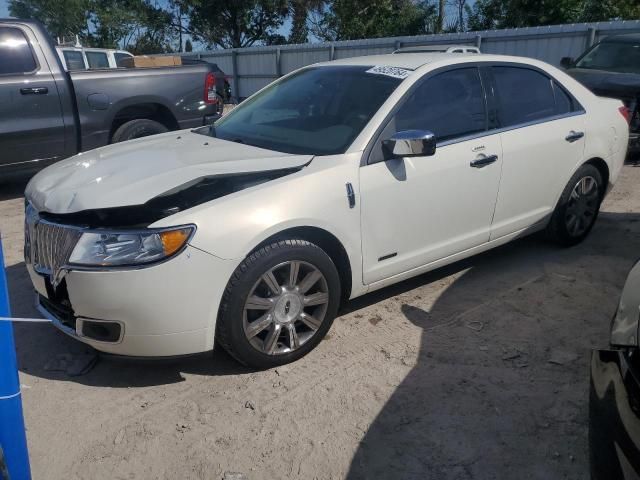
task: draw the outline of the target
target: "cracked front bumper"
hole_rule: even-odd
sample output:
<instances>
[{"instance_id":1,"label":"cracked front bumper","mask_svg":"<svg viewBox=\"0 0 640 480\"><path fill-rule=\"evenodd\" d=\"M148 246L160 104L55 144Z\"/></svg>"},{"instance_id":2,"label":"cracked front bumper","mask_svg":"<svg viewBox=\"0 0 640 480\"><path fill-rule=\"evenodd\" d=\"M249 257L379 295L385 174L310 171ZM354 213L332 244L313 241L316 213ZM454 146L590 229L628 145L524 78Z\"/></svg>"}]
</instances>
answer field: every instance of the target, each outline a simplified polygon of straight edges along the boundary
<instances>
[{"instance_id":1,"label":"cracked front bumper","mask_svg":"<svg viewBox=\"0 0 640 480\"><path fill-rule=\"evenodd\" d=\"M188 245L182 253L166 262L144 268L121 270L69 271L60 286L54 289L45 277L36 272L31 265L27 266L36 292L38 310L63 332L101 351L119 355L143 357L160 357L186 355L213 350L215 326L221 296L235 267L235 262L221 259ZM100 341L87 337L82 330L84 322L106 322L121 325L121 332L114 341Z\"/></svg>"}]
</instances>

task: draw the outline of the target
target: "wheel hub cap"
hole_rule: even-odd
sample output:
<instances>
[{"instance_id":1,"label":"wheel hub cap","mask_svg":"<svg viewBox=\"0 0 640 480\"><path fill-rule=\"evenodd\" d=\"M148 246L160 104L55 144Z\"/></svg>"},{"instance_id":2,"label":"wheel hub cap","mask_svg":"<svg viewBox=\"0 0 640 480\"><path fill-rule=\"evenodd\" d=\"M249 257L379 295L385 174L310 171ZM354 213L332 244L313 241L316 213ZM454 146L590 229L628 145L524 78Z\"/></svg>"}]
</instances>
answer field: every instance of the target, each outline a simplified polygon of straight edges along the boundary
<instances>
[{"instance_id":1,"label":"wheel hub cap","mask_svg":"<svg viewBox=\"0 0 640 480\"><path fill-rule=\"evenodd\" d=\"M288 292L282 294L276 302L274 309L274 314L276 322L283 324L289 323L295 320L302 312L303 301L300 295Z\"/></svg>"},{"instance_id":2,"label":"wheel hub cap","mask_svg":"<svg viewBox=\"0 0 640 480\"><path fill-rule=\"evenodd\" d=\"M568 233L575 237L582 235L591 227L596 217L600 199L600 190L597 182L592 176L587 176L580 179L573 189L566 211L566 216L565 220Z\"/></svg>"},{"instance_id":3,"label":"wheel hub cap","mask_svg":"<svg viewBox=\"0 0 640 480\"><path fill-rule=\"evenodd\" d=\"M313 337L320 328L327 313L329 301L328 283L321 271L313 265L307 262L291 260L280 264L263 273L250 291L245 303L243 315L243 325L246 338L256 350L269 355L285 354L298 349Z\"/></svg>"}]
</instances>

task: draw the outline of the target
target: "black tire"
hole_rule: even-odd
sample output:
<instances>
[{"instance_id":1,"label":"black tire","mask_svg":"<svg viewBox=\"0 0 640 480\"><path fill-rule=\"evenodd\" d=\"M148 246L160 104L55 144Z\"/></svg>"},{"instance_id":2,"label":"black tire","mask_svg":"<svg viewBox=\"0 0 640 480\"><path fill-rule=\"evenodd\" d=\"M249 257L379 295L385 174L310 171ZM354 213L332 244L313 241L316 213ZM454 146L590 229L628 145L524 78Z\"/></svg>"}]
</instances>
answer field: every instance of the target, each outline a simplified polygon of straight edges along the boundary
<instances>
[{"instance_id":1,"label":"black tire","mask_svg":"<svg viewBox=\"0 0 640 480\"><path fill-rule=\"evenodd\" d=\"M118 143L120 142L148 136L167 132L168 128L159 122L147 119L135 119L122 124L115 132L112 138L112 143Z\"/></svg>"},{"instance_id":2,"label":"black tire","mask_svg":"<svg viewBox=\"0 0 640 480\"><path fill-rule=\"evenodd\" d=\"M605 190L602 177L598 169L589 163L580 167L571 178L565 188L552 215L546 230L546 234L549 239L563 246L572 246L581 242L587 237L594 225L598 215ZM596 184L592 194L584 197L581 201L585 202L585 217L578 220L580 227L576 229L576 224L572 222L572 212L576 202L572 197L574 190L583 179L594 179Z\"/></svg>"},{"instance_id":3,"label":"black tire","mask_svg":"<svg viewBox=\"0 0 640 480\"><path fill-rule=\"evenodd\" d=\"M310 352L324 337L330 328L337 313L340 299L340 279L336 268L330 257L319 247L305 240L294 239L278 240L253 252L237 267L230 280L223 295L217 321L216 332L217 343L242 364L258 369L265 369L293 362ZM245 334L243 323L245 303L262 276L278 265L293 261L300 261L312 266L324 276L328 292L328 300L323 320L316 332L296 349L287 353L267 354L255 348Z\"/></svg>"}]
</instances>

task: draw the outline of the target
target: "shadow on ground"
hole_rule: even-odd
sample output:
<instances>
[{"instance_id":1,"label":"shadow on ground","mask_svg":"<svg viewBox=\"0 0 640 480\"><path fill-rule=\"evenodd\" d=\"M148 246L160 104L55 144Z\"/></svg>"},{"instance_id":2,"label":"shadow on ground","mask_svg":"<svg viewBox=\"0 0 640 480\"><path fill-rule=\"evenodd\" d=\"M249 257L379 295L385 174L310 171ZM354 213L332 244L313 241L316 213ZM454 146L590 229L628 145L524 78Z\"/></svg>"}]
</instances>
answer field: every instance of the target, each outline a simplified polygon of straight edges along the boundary
<instances>
[{"instance_id":1,"label":"shadow on ground","mask_svg":"<svg viewBox=\"0 0 640 480\"><path fill-rule=\"evenodd\" d=\"M0 182L0 201L9 200L21 197L24 195L24 191L28 182L28 178L20 178L18 179L12 180L4 182Z\"/></svg>"},{"instance_id":2,"label":"shadow on ground","mask_svg":"<svg viewBox=\"0 0 640 480\"><path fill-rule=\"evenodd\" d=\"M400 307L407 320L422 329L421 345L416 364L400 384L369 427L352 461L348 480L391 478L413 479L558 478L588 478L587 431L588 360L591 348L608 346L608 328L627 274L639 255L640 214L602 213L590 237L581 245L564 250L531 237L442 269L442 274L463 273L427 310L407 302ZM441 278L439 270L352 302L353 308L406 292L423 283Z\"/></svg>"}]
</instances>

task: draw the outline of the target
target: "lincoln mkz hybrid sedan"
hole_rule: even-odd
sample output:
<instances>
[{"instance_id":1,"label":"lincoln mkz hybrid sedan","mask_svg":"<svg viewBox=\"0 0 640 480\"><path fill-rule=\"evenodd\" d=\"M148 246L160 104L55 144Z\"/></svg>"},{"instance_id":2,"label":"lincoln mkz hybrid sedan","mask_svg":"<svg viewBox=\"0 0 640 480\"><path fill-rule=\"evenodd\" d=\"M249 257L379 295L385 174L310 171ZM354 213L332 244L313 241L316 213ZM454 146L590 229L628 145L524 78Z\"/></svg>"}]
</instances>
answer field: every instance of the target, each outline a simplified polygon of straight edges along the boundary
<instances>
[{"instance_id":1,"label":"lincoln mkz hybrid sedan","mask_svg":"<svg viewBox=\"0 0 640 480\"><path fill-rule=\"evenodd\" d=\"M540 230L562 245L576 244L590 234L602 200L620 174L628 142L628 112L619 100L599 98L561 71L545 63L518 57L469 54L400 53L340 60L302 68L265 87L212 126L152 136L88 151L48 167L32 179L26 189L25 260L36 291L38 310L63 331L103 352L140 357L175 356L210 351L216 342L243 364L262 369L294 361L313 349L328 331L342 302Z\"/></svg>"}]
</instances>

